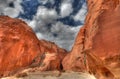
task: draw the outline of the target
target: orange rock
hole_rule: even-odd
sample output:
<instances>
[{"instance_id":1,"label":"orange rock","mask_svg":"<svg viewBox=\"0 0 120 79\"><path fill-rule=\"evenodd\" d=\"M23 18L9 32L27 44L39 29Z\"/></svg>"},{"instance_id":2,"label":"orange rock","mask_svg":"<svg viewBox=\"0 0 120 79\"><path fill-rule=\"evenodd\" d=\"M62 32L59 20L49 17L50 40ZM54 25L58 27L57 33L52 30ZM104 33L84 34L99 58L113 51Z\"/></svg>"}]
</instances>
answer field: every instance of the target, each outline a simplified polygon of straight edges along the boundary
<instances>
[{"instance_id":1,"label":"orange rock","mask_svg":"<svg viewBox=\"0 0 120 79\"><path fill-rule=\"evenodd\" d=\"M44 53L45 55L45 57L42 64L45 64L45 67L41 67L41 70L62 70L63 69L62 65L62 61L66 55L67 53L67 51L63 49L58 47L55 43L46 41L45 40L41 40L40 43L41 47L40 45L40 48L44 47L46 49L42 50L46 53Z\"/></svg>"},{"instance_id":2,"label":"orange rock","mask_svg":"<svg viewBox=\"0 0 120 79\"><path fill-rule=\"evenodd\" d=\"M87 71L91 73L95 74L98 79L109 79L120 78L119 74L120 72L120 33L120 1L118 0L89 0L87 1L88 5L88 13L86 17L85 24L80 30L80 32L79 32L72 50L64 59L63 62L63 66L65 70L83 71L83 72Z\"/></svg>"},{"instance_id":3,"label":"orange rock","mask_svg":"<svg viewBox=\"0 0 120 79\"><path fill-rule=\"evenodd\" d=\"M34 65L34 67L39 66L43 63L48 64L44 66L43 64L43 70L50 70L61 69L61 64L62 60L66 54L66 51L60 48L56 45L50 42L49 42L42 40L38 40L31 28L24 22L18 19L14 19L7 16L0 16L0 76L7 76L15 73L25 68L28 68ZM47 52L51 54L47 55L44 53Z\"/></svg>"},{"instance_id":4,"label":"orange rock","mask_svg":"<svg viewBox=\"0 0 120 79\"><path fill-rule=\"evenodd\" d=\"M6 16L0 16L0 75L2 76L6 76L13 73L21 68L23 68L31 64L31 61L40 53L39 48L39 41L33 32L31 28L28 27L26 23L22 21L17 19L13 19Z\"/></svg>"},{"instance_id":5,"label":"orange rock","mask_svg":"<svg viewBox=\"0 0 120 79\"><path fill-rule=\"evenodd\" d=\"M35 63L31 64L34 66L39 66L39 70L43 71L54 70L62 70L62 64L61 63L64 57L66 56L67 52L67 51L63 49L58 47L55 43L43 40L40 40L39 43L40 47L39 45L41 53L41 56L39 56L35 59Z\"/></svg>"}]
</instances>

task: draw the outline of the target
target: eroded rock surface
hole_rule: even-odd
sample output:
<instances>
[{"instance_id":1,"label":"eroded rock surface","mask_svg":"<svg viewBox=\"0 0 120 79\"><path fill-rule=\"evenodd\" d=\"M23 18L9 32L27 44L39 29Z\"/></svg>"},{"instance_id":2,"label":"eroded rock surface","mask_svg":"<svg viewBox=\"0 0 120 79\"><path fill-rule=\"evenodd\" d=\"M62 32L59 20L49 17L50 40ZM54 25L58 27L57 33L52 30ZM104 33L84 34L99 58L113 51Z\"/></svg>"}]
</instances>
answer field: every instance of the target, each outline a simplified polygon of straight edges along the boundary
<instances>
[{"instance_id":1,"label":"eroded rock surface","mask_svg":"<svg viewBox=\"0 0 120 79\"><path fill-rule=\"evenodd\" d=\"M86 19L85 24L80 30L77 37L72 50L64 59L63 64L64 69L67 70L81 71L83 72L87 71L91 73L95 74L98 79L109 79L120 78L119 74L120 72L120 1L118 0L87 0L88 6L88 13Z\"/></svg>"},{"instance_id":2,"label":"eroded rock surface","mask_svg":"<svg viewBox=\"0 0 120 79\"><path fill-rule=\"evenodd\" d=\"M38 66L39 67L35 70L45 71L52 70L62 70L63 68L61 63L65 56L66 56L67 52L67 51L61 48L60 49L57 45L56 46L54 42L47 41L43 40L41 40L40 39L39 44L41 55L36 57L35 62L34 61L32 65L34 66Z\"/></svg>"},{"instance_id":3,"label":"eroded rock surface","mask_svg":"<svg viewBox=\"0 0 120 79\"><path fill-rule=\"evenodd\" d=\"M13 19L6 16L0 16L0 75L2 76L6 76L13 73L17 70L19 70L19 69L27 66L30 65L32 60L40 53L39 48L39 41L33 32L32 29L27 26L27 24L22 21L17 19Z\"/></svg>"},{"instance_id":4,"label":"eroded rock surface","mask_svg":"<svg viewBox=\"0 0 120 79\"><path fill-rule=\"evenodd\" d=\"M0 16L0 77L4 76L8 76L13 74L23 69L31 67L39 67L41 71L42 70L58 70L62 69L61 64L62 59L63 59L66 54L66 51L58 47L58 46L51 42L49 42L42 40L38 40L31 28L24 22L18 19L14 19L7 16Z\"/></svg>"}]
</instances>

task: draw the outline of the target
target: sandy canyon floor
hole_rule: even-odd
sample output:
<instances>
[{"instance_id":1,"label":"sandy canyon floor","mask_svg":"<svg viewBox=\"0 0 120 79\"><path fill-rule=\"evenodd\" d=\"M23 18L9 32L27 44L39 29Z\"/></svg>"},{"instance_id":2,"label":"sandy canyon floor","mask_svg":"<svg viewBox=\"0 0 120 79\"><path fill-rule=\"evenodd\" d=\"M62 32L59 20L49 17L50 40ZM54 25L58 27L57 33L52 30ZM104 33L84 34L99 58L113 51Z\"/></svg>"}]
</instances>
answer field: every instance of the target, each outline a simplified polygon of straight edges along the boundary
<instances>
[{"instance_id":1,"label":"sandy canyon floor","mask_svg":"<svg viewBox=\"0 0 120 79\"><path fill-rule=\"evenodd\" d=\"M62 73L58 71L50 71L42 72L36 71L38 72L32 72L22 73L18 75L19 74L10 77L0 78L3 79L96 79L94 76L87 73L73 72L62 72Z\"/></svg>"}]
</instances>

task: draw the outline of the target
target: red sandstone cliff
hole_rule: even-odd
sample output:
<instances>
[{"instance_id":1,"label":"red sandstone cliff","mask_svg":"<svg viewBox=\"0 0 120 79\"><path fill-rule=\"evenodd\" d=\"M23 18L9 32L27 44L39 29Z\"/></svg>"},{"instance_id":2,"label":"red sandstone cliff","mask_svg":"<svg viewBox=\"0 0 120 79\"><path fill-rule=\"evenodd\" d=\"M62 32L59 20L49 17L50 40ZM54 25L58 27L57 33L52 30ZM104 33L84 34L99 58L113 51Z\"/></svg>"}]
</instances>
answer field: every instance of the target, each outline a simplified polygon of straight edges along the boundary
<instances>
[{"instance_id":1,"label":"red sandstone cliff","mask_svg":"<svg viewBox=\"0 0 120 79\"><path fill-rule=\"evenodd\" d=\"M63 63L64 70L68 70L81 71L85 72L87 71L91 73L95 74L98 79L109 79L120 78L119 73L120 75L120 0L87 0L88 6L88 11L87 16L85 21L85 25L80 29L80 32L79 32L75 42L73 48L69 54L64 58Z\"/></svg>"},{"instance_id":2,"label":"red sandstone cliff","mask_svg":"<svg viewBox=\"0 0 120 79\"><path fill-rule=\"evenodd\" d=\"M61 68L61 62L65 55L66 55L66 51L60 48L56 45L53 43L42 40L38 40L37 38L30 27L24 22L18 19L14 19L6 16L0 16L0 77L3 76L7 76L16 73L16 72L25 68L34 67L39 67L40 70L60 70Z\"/></svg>"}]
</instances>

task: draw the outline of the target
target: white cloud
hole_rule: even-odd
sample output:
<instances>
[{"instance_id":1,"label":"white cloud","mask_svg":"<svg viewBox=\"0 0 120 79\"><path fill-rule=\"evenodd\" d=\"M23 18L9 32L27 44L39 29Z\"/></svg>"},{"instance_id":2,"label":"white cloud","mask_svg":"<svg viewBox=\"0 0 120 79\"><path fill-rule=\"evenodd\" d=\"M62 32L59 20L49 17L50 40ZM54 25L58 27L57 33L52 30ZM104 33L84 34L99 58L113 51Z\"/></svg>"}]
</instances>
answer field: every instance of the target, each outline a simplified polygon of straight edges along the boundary
<instances>
[{"instance_id":1,"label":"white cloud","mask_svg":"<svg viewBox=\"0 0 120 79\"><path fill-rule=\"evenodd\" d=\"M61 47L66 48L64 49L70 50L74 41L78 31L79 31L79 30L81 26L76 27L72 27L68 25L64 25L64 24L60 22L56 22L56 23L52 25L51 32L54 33L58 34L57 38L52 39L52 41L53 41L58 45Z\"/></svg>"},{"instance_id":2,"label":"white cloud","mask_svg":"<svg viewBox=\"0 0 120 79\"><path fill-rule=\"evenodd\" d=\"M39 6L39 7L36 14L33 19L32 21L28 21L29 25L32 26L32 27L36 33L37 37L40 39L44 39L55 42L55 43L61 47L66 49L69 50L71 49L74 42L76 36L81 26L71 27L73 26L66 25L61 22L56 21L56 19L67 16L69 16L69 15L73 10L72 5L70 1L71 0L66 0L66 1L64 0L62 3L61 7L61 11L66 11L62 13L61 12L61 16L57 14L56 10L54 9L49 9L43 6ZM53 25L49 26L46 24L48 24L50 23Z\"/></svg>"},{"instance_id":3,"label":"white cloud","mask_svg":"<svg viewBox=\"0 0 120 79\"><path fill-rule=\"evenodd\" d=\"M48 8L41 6L43 7L40 6L37 11L36 17L34 18L39 19L46 24L47 22L47 24L50 23L51 23L58 18L57 12L53 9L46 9Z\"/></svg>"},{"instance_id":4,"label":"white cloud","mask_svg":"<svg viewBox=\"0 0 120 79\"><path fill-rule=\"evenodd\" d=\"M17 17L18 16L21 11L22 13L22 6L19 4L23 1L19 0L0 0L0 13L4 13L4 14L14 18L15 17ZM14 7L9 7L9 4L12 3L14 4Z\"/></svg>"},{"instance_id":5,"label":"white cloud","mask_svg":"<svg viewBox=\"0 0 120 79\"><path fill-rule=\"evenodd\" d=\"M55 42L55 43L61 47L66 49L69 50L71 49L73 43L78 31L79 31L80 26L76 27L68 26L70 25L65 25L61 22L53 22L51 26L50 27L45 24L47 23L42 22L40 18L35 18L31 21L27 21L30 26L33 26L31 27L35 30L33 31L36 31L36 34L39 39L44 39ZM56 36L53 35L56 34ZM37 17L36 15L35 17ZM48 20L50 20L49 18Z\"/></svg>"},{"instance_id":6,"label":"white cloud","mask_svg":"<svg viewBox=\"0 0 120 79\"><path fill-rule=\"evenodd\" d=\"M21 7L22 0L15 0L14 2L15 8L16 10L23 13L22 6Z\"/></svg>"},{"instance_id":7,"label":"white cloud","mask_svg":"<svg viewBox=\"0 0 120 79\"><path fill-rule=\"evenodd\" d=\"M19 15L19 11L17 9L8 7L4 9L4 13L5 15L9 15L11 17L17 17ZM16 14L13 14L14 13Z\"/></svg>"},{"instance_id":8,"label":"white cloud","mask_svg":"<svg viewBox=\"0 0 120 79\"><path fill-rule=\"evenodd\" d=\"M73 17L75 21L81 21L83 24L84 22L87 10L86 4L85 2L82 6L82 7L77 14Z\"/></svg>"},{"instance_id":9,"label":"white cloud","mask_svg":"<svg viewBox=\"0 0 120 79\"><path fill-rule=\"evenodd\" d=\"M65 17L70 15L70 12L71 14L73 10L72 5L71 3L62 3L61 8L61 17Z\"/></svg>"}]
</instances>

